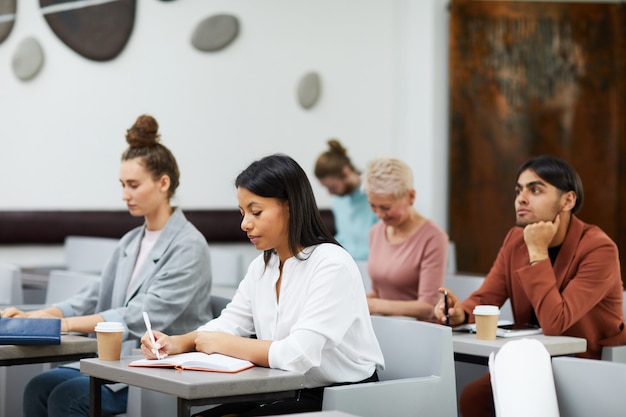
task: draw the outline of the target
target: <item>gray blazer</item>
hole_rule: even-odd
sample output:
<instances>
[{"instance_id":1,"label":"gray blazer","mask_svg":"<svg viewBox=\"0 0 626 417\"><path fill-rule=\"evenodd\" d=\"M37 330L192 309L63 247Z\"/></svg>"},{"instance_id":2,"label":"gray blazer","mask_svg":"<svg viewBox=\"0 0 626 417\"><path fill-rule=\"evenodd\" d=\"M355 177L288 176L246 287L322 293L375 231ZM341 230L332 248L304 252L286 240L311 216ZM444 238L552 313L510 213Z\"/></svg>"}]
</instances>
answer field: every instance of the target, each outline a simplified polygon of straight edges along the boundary
<instances>
[{"instance_id":1,"label":"gray blazer","mask_svg":"<svg viewBox=\"0 0 626 417\"><path fill-rule=\"evenodd\" d=\"M65 317L79 316L100 313L106 321L116 321L124 323L127 329L123 340L138 340L146 331L142 311L148 312L153 328L169 334L181 334L194 330L212 318L210 304L211 276L209 248L205 238L186 218L180 208L175 210L138 273L127 296L128 286L139 251L144 232L145 225L135 228L122 237L116 250L105 266L100 279L84 289L78 294L56 305L62 310Z\"/></svg>"}]
</instances>

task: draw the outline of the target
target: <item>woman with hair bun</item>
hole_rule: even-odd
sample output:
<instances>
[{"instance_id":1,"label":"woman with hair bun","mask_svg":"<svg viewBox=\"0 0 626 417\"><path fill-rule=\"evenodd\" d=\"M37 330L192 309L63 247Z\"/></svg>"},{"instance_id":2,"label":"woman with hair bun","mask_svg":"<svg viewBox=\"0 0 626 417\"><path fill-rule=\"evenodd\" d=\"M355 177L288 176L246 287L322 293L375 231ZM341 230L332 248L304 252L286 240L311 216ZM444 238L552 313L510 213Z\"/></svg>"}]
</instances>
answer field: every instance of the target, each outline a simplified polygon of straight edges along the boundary
<instances>
[{"instance_id":1,"label":"woman with hair bun","mask_svg":"<svg viewBox=\"0 0 626 417\"><path fill-rule=\"evenodd\" d=\"M376 216L370 209L367 197L360 189L361 180L359 171L353 164L347 154L346 150L337 139L329 139L328 143L329 149L321 154L317 159L314 171L317 178L332 196L332 211L336 230L335 239L358 261L367 261L369 252L368 236L370 228L377 222Z\"/></svg>"},{"instance_id":2,"label":"woman with hair bun","mask_svg":"<svg viewBox=\"0 0 626 417\"><path fill-rule=\"evenodd\" d=\"M122 322L125 329L123 354L129 354L145 331L142 311L148 312L153 326L174 333L187 332L196 328L211 318L210 299L211 277L208 245L205 238L185 217L181 209L171 206L170 202L179 184L179 171L176 160L170 150L159 142L158 123L153 117L143 114L127 132L126 139L129 145L122 155L120 174L123 198L131 215L144 218L144 224L130 231L122 237L116 250L105 266L100 279L77 295L43 310L23 312L11 307L2 312L3 317L35 317L62 318L61 332L93 333L97 323L105 321ZM63 366L43 373L33 378L25 388L22 413L26 416L89 416L89 378L81 374L77 367ZM102 387L102 415L120 414L126 411L128 387L119 384Z\"/></svg>"}]
</instances>

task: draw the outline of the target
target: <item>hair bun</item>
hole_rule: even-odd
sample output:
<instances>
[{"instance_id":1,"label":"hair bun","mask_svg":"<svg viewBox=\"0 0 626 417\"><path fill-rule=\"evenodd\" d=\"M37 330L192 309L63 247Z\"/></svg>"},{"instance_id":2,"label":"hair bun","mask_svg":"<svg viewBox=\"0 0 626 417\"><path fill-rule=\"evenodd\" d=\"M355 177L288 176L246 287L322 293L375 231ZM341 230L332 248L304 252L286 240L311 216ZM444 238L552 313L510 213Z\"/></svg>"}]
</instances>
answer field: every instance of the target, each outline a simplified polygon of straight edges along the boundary
<instances>
[{"instance_id":1,"label":"hair bun","mask_svg":"<svg viewBox=\"0 0 626 417\"><path fill-rule=\"evenodd\" d=\"M157 144L160 136L158 133L158 123L152 116L146 115L140 115L137 119L133 126L127 130L126 139L131 148L136 148L153 146Z\"/></svg>"},{"instance_id":2,"label":"hair bun","mask_svg":"<svg viewBox=\"0 0 626 417\"><path fill-rule=\"evenodd\" d=\"M331 139L327 142L328 144L331 152L334 152L340 155L347 155L347 151L346 150L340 143L337 139Z\"/></svg>"}]
</instances>

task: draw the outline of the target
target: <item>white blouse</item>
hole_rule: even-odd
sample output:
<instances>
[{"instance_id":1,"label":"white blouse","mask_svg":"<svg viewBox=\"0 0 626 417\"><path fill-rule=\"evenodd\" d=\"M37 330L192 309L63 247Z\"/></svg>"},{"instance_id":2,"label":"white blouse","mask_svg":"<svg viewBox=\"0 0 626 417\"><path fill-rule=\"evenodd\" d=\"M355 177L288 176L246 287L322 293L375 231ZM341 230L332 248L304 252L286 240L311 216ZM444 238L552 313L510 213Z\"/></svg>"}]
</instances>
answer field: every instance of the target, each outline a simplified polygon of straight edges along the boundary
<instances>
[{"instance_id":1,"label":"white blouse","mask_svg":"<svg viewBox=\"0 0 626 417\"><path fill-rule=\"evenodd\" d=\"M342 382L356 382L370 377L376 369L384 369L384 359L372 327L364 288L358 267L351 256L341 246L326 243L307 248L300 253L301 261L295 257L287 259L284 265L279 301L276 297L275 285L279 276L279 258L273 254L266 268L262 255L253 260L233 299L219 317L200 327L198 331L219 331L246 337L255 334L259 340L273 340L269 350L269 367L305 373L305 387L312 388Z\"/></svg>"}]
</instances>

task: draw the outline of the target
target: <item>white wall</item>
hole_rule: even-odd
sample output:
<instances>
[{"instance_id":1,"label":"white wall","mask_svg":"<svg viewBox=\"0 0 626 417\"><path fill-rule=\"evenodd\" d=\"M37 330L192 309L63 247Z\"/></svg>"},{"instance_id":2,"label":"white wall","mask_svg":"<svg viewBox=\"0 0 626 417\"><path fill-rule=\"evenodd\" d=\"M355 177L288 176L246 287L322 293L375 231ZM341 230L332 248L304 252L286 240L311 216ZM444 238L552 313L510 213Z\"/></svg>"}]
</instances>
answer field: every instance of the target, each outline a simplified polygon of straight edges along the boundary
<instances>
[{"instance_id":1,"label":"white wall","mask_svg":"<svg viewBox=\"0 0 626 417\"><path fill-rule=\"evenodd\" d=\"M125 146L124 134L141 112L154 115L160 123L163 143L177 155L182 174L177 202L184 208L236 208L232 184L236 174L253 160L275 151L292 155L310 175L320 207L329 207L330 198L311 174L314 162L329 137L340 137L356 164L363 169L368 161L379 156L399 156L413 167L418 193L417 209L447 229L447 0L189 0L169 2L139 0L134 31L121 56L104 64L84 59L63 44L49 28L38 7L38 2L19 0L14 30L0 46L0 176L3 180L0 210L93 209L123 209L118 180L119 157ZM228 48L214 54L193 50L189 41L197 22L216 13L232 13L240 19L240 37ZM45 51L45 65L39 76L28 82L19 81L11 71L11 61L18 43L28 36L36 37ZM313 70L321 75L323 92L318 105L309 111L297 105L296 87L301 75Z\"/></svg>"}]
</instances>

